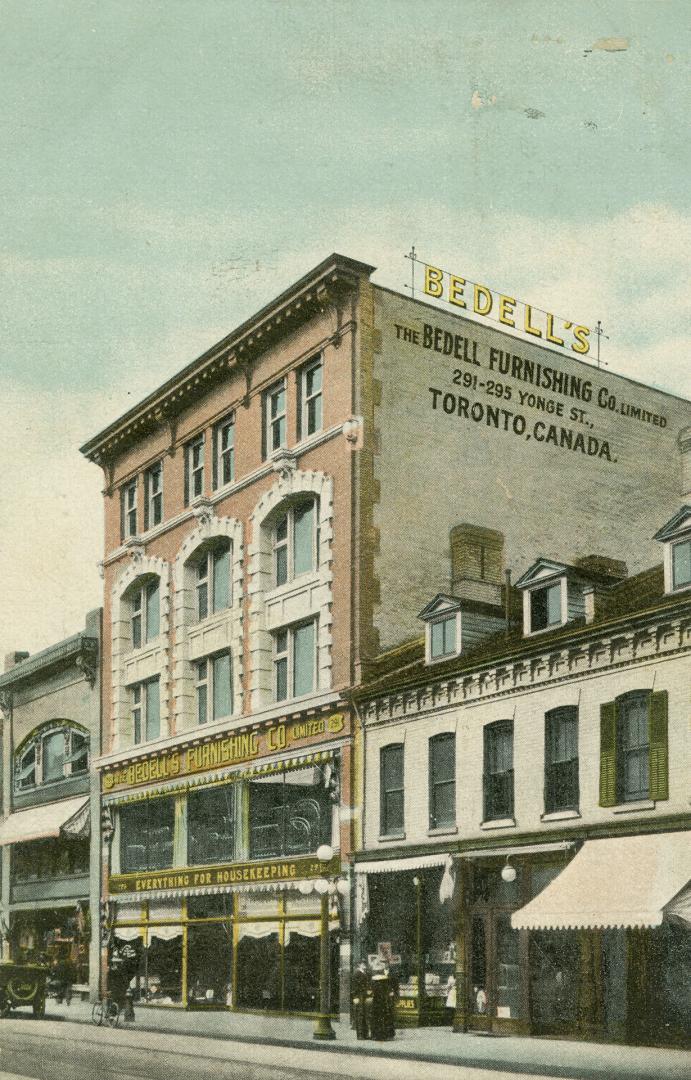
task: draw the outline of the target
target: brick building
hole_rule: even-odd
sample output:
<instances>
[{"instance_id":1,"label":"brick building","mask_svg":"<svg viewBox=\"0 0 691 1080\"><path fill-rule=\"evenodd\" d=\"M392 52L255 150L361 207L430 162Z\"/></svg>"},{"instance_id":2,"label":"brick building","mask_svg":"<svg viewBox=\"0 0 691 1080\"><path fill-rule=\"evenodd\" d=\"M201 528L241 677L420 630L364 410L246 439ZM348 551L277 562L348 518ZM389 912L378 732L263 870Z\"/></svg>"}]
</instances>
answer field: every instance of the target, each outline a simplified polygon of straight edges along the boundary
<instances>
[{"instance_id":1,"label":"brick building","mask_svg":"<svg viewBox=\"0 0 691 1080\"><path fill-rule=\"evenodd\" d=\"M596 528L598 551L642 569L654 555L651 531L676 508L682 478L677 435L691 424L690 403L596 370L590 365L372 285L370 266L334 254L86 444L82 451L105 471L103 753L97 761L106 815L102 886L111 952L127 950L139 998L175 1004L311 1012L319 1005L319 956L329 923L333 1008L338 967L343 1001L351 962L347 881L351 853L361 840L364 784L361 730L349 696L381 651L409 638L431 586L453 593L449 545L462 522L475 521L488 537L501 530L517 569L526 550L541 550L549 536L548 557L570 562L587 552ZM512 377L498 379L494 369L509 349L523 358ZM617 513L636 493L637 513L622 539ZM498 408L498 391L521 404L509 417ZM564 417L565 436L545 416ZM326 917L318 889L329 889ZM485 565L483 543L471 555ZM625 411L633 401L646 420Z\"/></svg>"}]
</instances>

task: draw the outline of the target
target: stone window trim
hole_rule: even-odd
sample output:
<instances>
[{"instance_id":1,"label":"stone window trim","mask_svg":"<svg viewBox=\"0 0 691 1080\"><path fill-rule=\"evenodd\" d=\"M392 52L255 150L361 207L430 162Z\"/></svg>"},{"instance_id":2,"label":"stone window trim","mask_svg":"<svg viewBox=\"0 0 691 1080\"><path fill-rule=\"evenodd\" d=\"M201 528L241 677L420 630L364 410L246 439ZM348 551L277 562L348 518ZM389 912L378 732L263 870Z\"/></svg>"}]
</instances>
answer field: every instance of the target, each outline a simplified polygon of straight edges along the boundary
<instances>
[{"instance_id":1,"label":"stone window trim","mask_svg":"<svg viewBox=\"0 0 691 1080\"><path fill-rule=\"evenodd\" d=\"M130 560L117 578L111 592L112 609L111 620L112 645L111 690L111 727L112 749L118 751L134 745L134 733L132 729L130 687L135 683L158 677L160 682L161 738L166 737L170 732L168 701L170 682L169 652L170 606L170 566L164 559L145 555L140 548L132 550ZM132 650L129 604L127 595L138 579L155 576L159 578L160 618L159 635L149 644L138 650Z\"/></svg>"},{"instance_id":2,"label":"stone window trim","mask_svg":"<svg viewBox=\"0 0 691 1080\"><path fill-rule=\"evenodd\" d=\"M49 785L58 784L78 776L87 776L89 767L90 745L90 736L88 730L80 724L65 718L56 718L41 724L27 735L14 751L13 786L15 794L21 794ZM45 755L44 744L47 739L55 735L62 736L64 753L60 764L61 774L51 778L45 775ZM82 758L86 758L84 764L78 768Z\"/></svg>"},{"instance_id":3,"label":"stone window trim","mask_svg":"<svg viewBox=\"0 0 691 1080\"><path fill-rule=\"evenodd\" d=\"M331 477L321 472L301 471L293 467L282 470L275 484L262 495L249 520L250 531L248 583L250 628L250 682L251 704L253 711L269 704L272 700L273 676L272 633L282 626L312 618L318 619L315 693L330 689L332 684L332 608L333 481ZM269 618L267 598L275 599L280 592L273 587L273 553L271 525L279 508L297 498L311 495L316 497L319 510L319 557L316 572L290 582L291 603L298 606L302 595L310 597L310 610L296 612L295 607L281 619Z\"/></svg>"},{"instance_id":4,"label":"stone window trim","mask_svg":"<svg viewBox=\"0 0 691 1080\"><path fill-rule=\"evenodd\" d=\"M186 731L196 727L195 662L204 658L204 650L198 653L190 643L190 631L215 633L224 636L224 641L213 646L208 652L229 651L231 657L233 717L243 712L243 609L244 551L242 523L236 519L227 517L220 518L207 511L199 515L199 524L184 540L175 559L174 570L173 622L175 629L175 644L173 650L173 718L176 732ZM202 546L211 544L215 540L229 540L231 547L231 605L198 621L196 607L196 580L194 572L194 557Z\"/></svg>"}]
</instances>

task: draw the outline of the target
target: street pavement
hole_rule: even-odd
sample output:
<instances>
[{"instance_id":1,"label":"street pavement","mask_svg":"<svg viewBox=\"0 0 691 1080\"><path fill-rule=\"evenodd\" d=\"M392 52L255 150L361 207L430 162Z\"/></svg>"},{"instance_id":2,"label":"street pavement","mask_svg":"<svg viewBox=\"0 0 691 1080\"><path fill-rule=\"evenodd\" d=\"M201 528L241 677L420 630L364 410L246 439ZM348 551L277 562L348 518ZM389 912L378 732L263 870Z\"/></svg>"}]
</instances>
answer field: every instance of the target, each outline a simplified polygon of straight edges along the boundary
<instances>
[{"instance_id":1,"label":"street pavement","mask_svg":"<svg viewBox=\"0 0 691 1080\"><path fill-rule=\"evenodd\" d=\"M160 1053L195 1058L194 1076L199 1074L200 1061L223 1062L223 1075L249 1077L308 1075L391 1078L460 1077L466 1080L540 1076L548 1080L687 1080L691 1074L691 1055L686 1051L545 1039L505 1037L500 1038L454 1033L445 1028L399 1029L393 1042L359 1042L346 1020L334 1024L336 1039L328 1044L312 1040L313 1021L297 1018L268 1017L226 1012L194 1012L137 1005L135 1024L114 1029L96 1028L90 1022L91 1004L74 1000L69 1007L48 1000L46 1021L35 1021L17 1011L11 1020L0 1021L0 1070L10 1068L8 1041L20 1035L32 1042L50 1036L54 1048L91 1046L92 1053L106 1045L118 1048L116 1075L128 1054L136 1077L158 1076L158 1071L143 1072L137 1048L157 1045ZM109 1076L101 1062L95 1076ZM68 1078L69 1074L59 1070L48 1075ZM90 1077L90 1073L74 1073L75 1077ZM147 1068L154 1069L155 1061L148 1059ZM27 1077L43 1075L26 1070ZM112 1057L105 1060L109 1068L113 1063ZM240 1072L231 1071L241 1063Z\"/></svg>"}]
</instances>

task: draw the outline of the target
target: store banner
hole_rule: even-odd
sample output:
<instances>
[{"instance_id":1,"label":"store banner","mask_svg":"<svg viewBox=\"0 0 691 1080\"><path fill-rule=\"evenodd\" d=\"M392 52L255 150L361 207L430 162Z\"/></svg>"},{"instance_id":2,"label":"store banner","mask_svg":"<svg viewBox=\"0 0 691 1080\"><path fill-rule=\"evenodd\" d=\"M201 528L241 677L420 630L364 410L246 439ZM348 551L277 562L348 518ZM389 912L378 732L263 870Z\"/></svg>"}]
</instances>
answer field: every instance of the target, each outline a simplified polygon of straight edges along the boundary
<instances>
[{"instance_id":1,"label":"store banner","mask_svg":"<svg viewBox=\"0 0 691 1080\"><path fill-rule=\"evenodd\" d=\"M171 781L211 770L247 763L295 748L317 745L326 738L349 733L349 722L345 713L336 713L325 716L274 724L261 730L243 731L220 735L203 742L158 753L136 761L104 771L102 777L102 792L108 794L152 783ZM277 769L291 762L275 763ZM313 760L321 760L317 748ZM312 756L308 755L304 760L309 763Z\"/></svg>"},{"instance_id":2,"label":"store banner","mask_svg":"<svg viewBox=\"0 0 691 1080\"><path fill-rule=\"evenodd\" d=\"M181 889L241 885L248 883L265 884L295 881L305 878L329 877L340 873L340 857L336 854L328 863L322 862L314 856L269 861L237 863L194 868L181 868L123 874L112 874L109 879L109 891L111 895L134 893L144 893L169 889Z\"/></svg>"}]
</instances>

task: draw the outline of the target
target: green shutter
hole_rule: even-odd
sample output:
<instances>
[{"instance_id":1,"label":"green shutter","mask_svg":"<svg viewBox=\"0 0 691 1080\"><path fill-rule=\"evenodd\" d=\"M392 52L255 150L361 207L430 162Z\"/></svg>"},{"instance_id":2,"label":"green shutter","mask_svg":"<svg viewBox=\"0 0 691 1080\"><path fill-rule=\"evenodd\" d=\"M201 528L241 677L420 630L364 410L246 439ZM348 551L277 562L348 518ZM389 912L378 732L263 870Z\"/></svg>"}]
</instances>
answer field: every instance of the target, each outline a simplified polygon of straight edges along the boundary
<instances>
[{"instance_id":1,"label":"green shutter","mask_svg":"<svg viewBox=\"0 0 691 1080\"><path fill-rule=\"evenodd\" d=\"M609 702L601 705L600 710L600 806L614 806L617 802L616 748L617 744L616 702Z\"/></svg>"},{"instance_id":2,"label":"green shutter","mask_svg":"<svg viewBox=\"0 0 691 1080\"><path fill-rule=\"evenodd\" d=\"M669 798L668 789L668 698L667 691L651 693L649 701L649 790L650 798L654 800L665 800Z\"/></svg>"}]
</instances>

